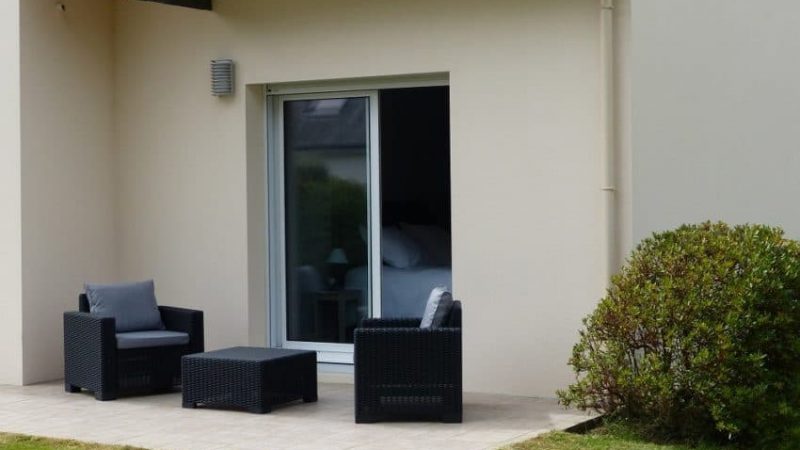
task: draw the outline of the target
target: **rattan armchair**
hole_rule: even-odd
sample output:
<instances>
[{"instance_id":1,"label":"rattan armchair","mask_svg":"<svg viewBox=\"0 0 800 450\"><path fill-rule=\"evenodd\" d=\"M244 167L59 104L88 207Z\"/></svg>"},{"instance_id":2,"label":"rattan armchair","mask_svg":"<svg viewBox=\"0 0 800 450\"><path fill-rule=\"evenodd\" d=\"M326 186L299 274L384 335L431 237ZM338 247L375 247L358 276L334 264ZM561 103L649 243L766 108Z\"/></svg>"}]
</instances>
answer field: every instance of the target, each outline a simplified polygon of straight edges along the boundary
<instances>
[{"instance_id":1,"label":"rattan armchair","mask_svg":"<svg viewBox=\"0 0 800 450\"><path fill-rule=\"evenodd\" d=\"M355 329L355 423L368 423L386 420L439 420L443 422L462 422L462 351L461 302L455 302L445 326L439 328L419 329L420 319L366 319L360 328Z\"/></svg>"},{"instance_id":2,"label":"rattan armchair","mask_svg":"<svg viewBox=\"0 0 800 450\"><path fill-rule=\"evenodd\" d=\"M93 392L97 400L113 400L122 394L145 393L163 391L180 384L181 376L181 356L201 352L204 348L203 312L194 310L163 306L158 306L162 321L167 330L183 332L189 335L189 344L123 349L118 349L114 318L92 315L89 311L89 303L84 293L79 296L79 311L64 312L64 349L65 391L78 392L83 388Z\"/></svg>"}]
</instances>

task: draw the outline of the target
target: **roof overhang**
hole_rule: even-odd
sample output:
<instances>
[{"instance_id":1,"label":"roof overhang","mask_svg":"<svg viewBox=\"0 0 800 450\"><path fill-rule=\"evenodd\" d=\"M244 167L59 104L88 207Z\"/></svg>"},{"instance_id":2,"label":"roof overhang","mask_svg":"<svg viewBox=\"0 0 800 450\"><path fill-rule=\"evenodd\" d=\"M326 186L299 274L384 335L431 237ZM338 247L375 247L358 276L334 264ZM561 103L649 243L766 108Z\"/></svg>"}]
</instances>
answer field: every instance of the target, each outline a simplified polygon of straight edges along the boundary
<instances>
[{"instance_id":1,"label":"roof overhang","mask_svg":"<svg viewBox=\"0 0 800 450\"><path fill-rule=\"evenodd\" d=\"M212 10L212 0L142 0L144 1L148 1L165 4L205 10Z\"/></svg>"}]
</instances>

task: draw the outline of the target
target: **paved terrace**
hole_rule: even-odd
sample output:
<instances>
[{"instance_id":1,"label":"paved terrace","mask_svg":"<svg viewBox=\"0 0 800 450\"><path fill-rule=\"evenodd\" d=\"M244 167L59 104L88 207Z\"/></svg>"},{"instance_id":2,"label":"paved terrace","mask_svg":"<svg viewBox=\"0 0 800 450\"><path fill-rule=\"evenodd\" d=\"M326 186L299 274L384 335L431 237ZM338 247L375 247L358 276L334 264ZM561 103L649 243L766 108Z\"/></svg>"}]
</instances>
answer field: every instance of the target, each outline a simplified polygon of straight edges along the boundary
<instances>
[{"instance_id":1,"label":"paved terrace","mask_svg":"<svg viewBox=\"0 0 800 450\"><path fill-rule=\"evenodd\" d=\"M418 423L385 423L355 425L353 418L353 385L320 383L318 403L294 403L275 408L271 414L259 415L243 412L206 409L182 409L179 393L126 398L108 402L98 402L88 393L66 394L61 383L49 383L24 387L0 386L0 431L160 449L360 449L383 448L402 449L435 448L464 450L495 448L534 436L548 430L565 428L587 419L587 415L565 410L553 400L510 396L464 393L464 424Z\"/></svg>"}]
</instances>

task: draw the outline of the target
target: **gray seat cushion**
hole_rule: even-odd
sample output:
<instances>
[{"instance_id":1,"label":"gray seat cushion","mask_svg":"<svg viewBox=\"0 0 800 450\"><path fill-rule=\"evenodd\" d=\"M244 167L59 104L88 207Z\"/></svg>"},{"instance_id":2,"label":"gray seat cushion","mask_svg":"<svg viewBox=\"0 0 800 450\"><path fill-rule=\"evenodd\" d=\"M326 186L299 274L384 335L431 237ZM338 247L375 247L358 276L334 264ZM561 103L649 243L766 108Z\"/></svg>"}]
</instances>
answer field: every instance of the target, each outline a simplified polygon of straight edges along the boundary
<instances>
[{"instance_id":1,"label":"gray seat cushion","mask_svg":"<svg viewBox=\"0 0 800 450\"><path fill-rule=\"evenodd\" d=\"M453 306L454 302L452 295L445 287L437 287L432 290L427 303L426 308L420 323L420 328L438 328L443 326L447 321L450 312Z\"/></svg>"},{"instance_id":2,"label":"gray seat cushion","mask_svg":"<svg viewBox=\"0 0 800 450\"><path fill-rule=\"evenodd\" d=\"M187 333L181 332L162 330L155 330L151 331L136 331L116 334L117 342L117 348L120 349L146 348L179 345L185 345L189 343L190 338Z\"/></svg>"},{"instance_id":3,"label":"gray seat cushion","mask_svg":"<svg viewBox=\"0 0 800 450\"><path fill-rule=\"evenodd\" d=\"M116 332L121 333L132 331L155 330L163 330L164 328L154 292L154 282L150 280L145 282L109 285L85 284L85 290L90 308L90 313L98 316L115 318Z\"/></svg>"}]
</instances>

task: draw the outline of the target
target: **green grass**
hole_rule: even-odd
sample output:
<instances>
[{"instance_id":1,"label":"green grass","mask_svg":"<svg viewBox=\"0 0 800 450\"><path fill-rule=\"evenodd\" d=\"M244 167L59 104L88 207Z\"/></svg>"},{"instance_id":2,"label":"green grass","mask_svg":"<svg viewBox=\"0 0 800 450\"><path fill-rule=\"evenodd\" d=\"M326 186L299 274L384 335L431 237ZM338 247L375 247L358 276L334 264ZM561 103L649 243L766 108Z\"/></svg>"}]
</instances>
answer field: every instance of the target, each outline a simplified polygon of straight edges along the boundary
<instances>
[{"instance_id":1,"label":"green grass","mask_svg":"<svg viewBox=\"0 0 800 450\"><path fill-rule=\"evenodd\" d=\"M107 445L75 441L46 438L14 434L0 433L0 449L5 450L124 450L137 450L137 447Z\"/></svg>"},{"instance_id":2,"label":"green grass","mask_svg":"<svg viewBox=\"0 0 800 450\"><path fill-rule=\"evenodd\" d=\"M602 427L585 434L578 434L562 432L552 432L533 439L512 445L507 449L520 450L732 450L734 447L723 447L710 444L703 444L692 446L681 444L667 444L653 443L621 427Z\"/></svg>"}]
</instances>

